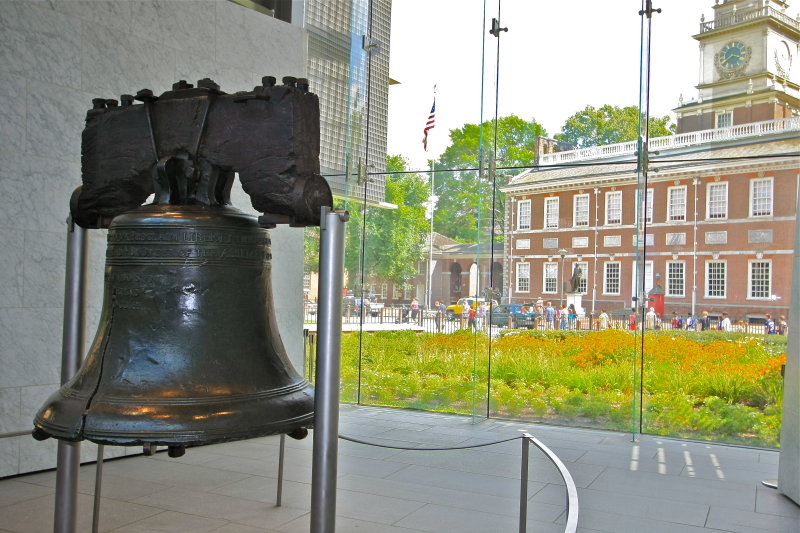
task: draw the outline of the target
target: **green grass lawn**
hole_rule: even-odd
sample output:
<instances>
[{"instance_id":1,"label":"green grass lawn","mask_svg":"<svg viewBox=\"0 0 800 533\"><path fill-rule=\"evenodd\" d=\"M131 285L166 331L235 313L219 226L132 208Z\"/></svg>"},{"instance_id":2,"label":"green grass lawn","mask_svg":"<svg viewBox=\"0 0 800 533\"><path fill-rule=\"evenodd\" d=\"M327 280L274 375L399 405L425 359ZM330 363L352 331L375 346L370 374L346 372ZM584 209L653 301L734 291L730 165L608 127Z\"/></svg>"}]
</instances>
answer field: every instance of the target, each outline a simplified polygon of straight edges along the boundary
<instances>
[{"instance_id":1,"label":"green grass lawn","mask_svg":"<svg viewBox=\"0 0 800 533\"><path fill-rule=\"evenodd\" d=\"M630 431L634 411L638 419L639 386L642 374L643 428L648 433L777 447L780 430L782 389L781 365L785 362L785 337L707 332L649 332L643 337L627 331L609 330L600 332L516 332L491 340L485 335L462 331L451 334L428 334L405 331L343 334L342 401L356 401L361 374L361 403L460 413L485 415L488 393L491 416L550 423Z\"/></svg>"}]
</instances>

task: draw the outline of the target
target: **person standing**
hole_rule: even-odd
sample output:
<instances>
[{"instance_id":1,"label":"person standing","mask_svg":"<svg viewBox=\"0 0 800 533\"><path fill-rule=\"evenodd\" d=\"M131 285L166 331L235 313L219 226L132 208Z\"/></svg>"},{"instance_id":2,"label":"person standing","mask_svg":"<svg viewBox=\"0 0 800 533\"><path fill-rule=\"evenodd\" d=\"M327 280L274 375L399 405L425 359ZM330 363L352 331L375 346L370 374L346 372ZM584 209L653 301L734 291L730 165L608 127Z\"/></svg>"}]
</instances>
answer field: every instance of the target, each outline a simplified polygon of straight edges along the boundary
<instances>
[{"instance_id":1,"label":"person standing","mask_svg":"<svg viewBox=\"0 0 800 533\"><path fill-rule=\"evenodd\" d=\"M568 319L568 328L571 330L575 330L576 326L577 313L576 309L573 304L569 304L567 311Z\"/></svg>"},{"instance_id":2,"label":"person standing","mask_svg":"<svg viewBox=\"0 0 800 533\"><path fill-rule=\"evenodd\" d=\"M548 301L544 312L546 321L546 329L551 330L555 328L556 309L553 306L551 301Z\"/></svg>"},{"instance_id":3,"label":"person standing","mask_svg":"<svg viewBox=\"0 0 800 533\"><path fill-rule=\"evenodd\" d=\"M568 310L566 306L563 306L559 311L559 318L560 322L559 327L560 330L566 330L568 323Z\"/></svg>"},{"instance_id":4,"label":"person standing","mask_svg":"<svg viewBox=\"0 0 800 533\"><path fill-rule=\"evenodd\" d=\"M778 334L786 336L787 334L788 336L788 324L784 316L780 316L777 325L778 330Z\"/></svg>"},{"instance_id":5,"label":"person standing","mask_svg":"<svg viewBox=\"0 0 800 533\"><path fill-rule=\"evenodd\" d=\"M765 334L772 335L776 334L776 328L775 321L772 319L770 314L766 314L765 317L766 318L765 325Z\"/></svg>"},{"instance_id":6,"label":"person standing","mask_svg":"<svg viewBox=\"0 0 800 533\"><path fill-rule=\"evenodd\" d=\"M732 331L732 325L731 321L727 312L723 312L721 322L720 320L719 328L721 331L730 332Z\"/></svg>"},{"instance_id":7,"label":"person standing","mask_svg":"<svg viewBox=\"0 0 800 533\"><path fill-rule=\"evenodd\" d=\"M707 311L703 311L701 317L698 321L699 331L705 331L710 329L710 322L709 315Z\"/></svg>"},{"instance_id":8,"label":"person standing","mask_svg":"<svg viewBox=\"0 0 800 533\"><path fill-rule=\"evenodd\" d=\"M646 329L656 329L658 318L656 313L654 307L650 307L648 311L645 316L645 325Z\"/></svg>"},{"instance_id":9,"label":"person standing","mask_svg":"<svg viewBox=\"0 0 800 533\"><path fill-rule=\"evenodd\" d=\"M478 327L482 330L484 330L486 321L485 321L487 314L487 304L484 302L479 305L477 312Z\"/></svg>"},{"instance_id":10,"label":"person standing","mask_svg":"<svg viewBox=\"0 0 800 533\"><path fill-rule=\"evenodd\" d=\"M696 317L691 313L693 312L688 312L687 314L686 327L687 330L695 331L697 327L697 321Z\"/></svg>"},{"instance_id":11,"label":"person standing","mask_svg":"<svg viewBox=\"0 0 800 533\"><path fill-rule=\"evenodd\" d=\"M602 309L600 314L598 318L599 318L599 325L601 330L604 330L608 328L609 324L609 316L604 309Z\"/></svg>"},{"instance_id":12,"label":"person standing","mask_svg":"<svg viewBox=\"0 0 800 533\"><path fill-rule=\"evenodd\" d=\"M441 304L437 299L434 304L435 315L436 329L437 333L442 331L442 315Z\"/></svg>"},{"instance_id":13,"label":"person standing","mask_svg":"<svg viewBox=\"0 0 800 533\"><path fill-rule=\"evenodd\" d=\"M419 311L419 302L418 300L415 296L412 300L410 305L411 309L411 319L415 321L416 321Z\"/></svg>"},{"instance_id":14,"label":"person standing","mask_svg":"<svg viewBox=\"0 0 800 533\"><path fill-rule=\"evenodd\" d=\"M543 322L545 311L544 302L540 296L535 303L535 312L536 314L535 319L536 329L541 329Z\"/></svg>"}]
</instances>

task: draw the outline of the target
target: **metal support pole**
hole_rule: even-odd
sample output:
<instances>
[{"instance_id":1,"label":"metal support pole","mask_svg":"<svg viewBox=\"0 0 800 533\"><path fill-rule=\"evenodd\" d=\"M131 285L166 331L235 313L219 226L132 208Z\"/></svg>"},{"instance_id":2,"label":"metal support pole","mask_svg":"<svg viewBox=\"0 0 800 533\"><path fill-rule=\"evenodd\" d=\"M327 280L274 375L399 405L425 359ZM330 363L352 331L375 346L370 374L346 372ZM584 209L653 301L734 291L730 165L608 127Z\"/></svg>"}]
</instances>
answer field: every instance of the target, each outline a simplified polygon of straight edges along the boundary
<instances>
[{"instance_id":1,"label":"metal support pole","mask_svg":"<svg viewBox=\"0 0 800 533\"><path fill-rule=\"evenodd\" d=\"M337 461L338 445L339 389L340 382L342 305L344 242L344 224L350 216L345 212L335 212L327 207L322 207L320 233L320 266L319 289L317 366L315 386L315 413L312 470L312 482L310 528L311 533L335 533L335 526Z\"/></svg>"},{"instance_id":2,"label":"metal support pole","mask_svg":"<svg viewBox=\"0 0 800 533\"><path fill-rule=\"evenodd\" d=\"M276 506L279 507L282 505L282 492L284 472L285 444L285 434L281 434L279 444L279 455L278 476L277 485Z\"/></svg>"},{"instance_id":3,"label":"metal support pole","mask_svg":"<svg viewBox=\"0 0 800 533\"><path fill-rule=\"evenodd\" d=\"M530 441L527 435L523 435L522 439L521 464L520 506L519 521L519 533L526 533L527 519L528 489L529 467L529 455Z\"/></svg>"},{"instance_id":4,"label":"metal support pole","mask_svg":"<svg viewBox=\"0 0 800 533\"><path fill-rule=\"evenodd\" d=\"M98 443L97 448L96 473L95 478L94 503L93 510L92 533L98 533L99 529L99 522L100 504L102 489L102 476L104 457L104 445Z\"/></svg>"},{"instance_id":5,"label":"metal support pole","mask_svg":"<svg viewBox=\"0 0 800 533\"><path fill-rule=\"evenodd\" d=\"M70 216L67 221L68 228L67 237L66 272L62 349L61 384L65 383L74 376L80 366L84 344L86 300L87 241L85 229L75 224ZM80 463L80 443L58 441L54 519L54 533L74 533L76 529L76 520L78 485L78 470Z\"/></svg>"}]
</instances>

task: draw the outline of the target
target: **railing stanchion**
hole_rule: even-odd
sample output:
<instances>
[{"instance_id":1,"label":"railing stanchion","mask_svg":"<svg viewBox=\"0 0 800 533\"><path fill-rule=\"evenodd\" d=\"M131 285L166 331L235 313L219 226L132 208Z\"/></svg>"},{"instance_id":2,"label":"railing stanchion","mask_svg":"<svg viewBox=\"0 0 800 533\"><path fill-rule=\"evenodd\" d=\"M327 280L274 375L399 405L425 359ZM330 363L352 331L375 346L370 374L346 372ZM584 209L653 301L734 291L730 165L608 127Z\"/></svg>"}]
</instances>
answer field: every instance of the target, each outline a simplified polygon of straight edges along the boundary
<instances>
[{"instance_id":1,"label":"railing stanchion","mask_svg":"<svg viewBox=\"0 0 800 533\"><path fill-rule=\"evenodd\" d=\"M530 442L527 435L523 435L522 439L521 464L520 504L519 525L519 533L526 533L527 517L528 489L529 463L529 452Z\"/></svg>"}]
</instances>

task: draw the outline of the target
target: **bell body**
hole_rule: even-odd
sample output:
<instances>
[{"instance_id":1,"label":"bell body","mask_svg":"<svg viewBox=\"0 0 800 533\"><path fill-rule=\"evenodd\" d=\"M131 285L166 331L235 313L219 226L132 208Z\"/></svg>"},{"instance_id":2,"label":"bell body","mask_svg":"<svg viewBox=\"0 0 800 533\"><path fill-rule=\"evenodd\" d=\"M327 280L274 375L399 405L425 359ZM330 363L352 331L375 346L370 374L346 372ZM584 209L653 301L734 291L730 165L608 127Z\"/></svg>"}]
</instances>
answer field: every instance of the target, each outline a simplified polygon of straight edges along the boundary
<instances>
[{"instance_id":1,"label":"bell body","mask_svg":"<svg viewBox=\"0 0 800 533\"><path fill-rule=\"evenodd\" d=\"M97 333L89 352L76 376L50 397L35 417L37 432L69 441L85 439L111 445L153 444L187 446L292 432L313 424L313 388L293 369L279 335L271 299L269 233L258 226L256 219L228 206L148 205L116 217L109 228L102 313Z\"/></svg>"}]
</instances>

